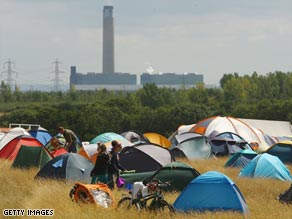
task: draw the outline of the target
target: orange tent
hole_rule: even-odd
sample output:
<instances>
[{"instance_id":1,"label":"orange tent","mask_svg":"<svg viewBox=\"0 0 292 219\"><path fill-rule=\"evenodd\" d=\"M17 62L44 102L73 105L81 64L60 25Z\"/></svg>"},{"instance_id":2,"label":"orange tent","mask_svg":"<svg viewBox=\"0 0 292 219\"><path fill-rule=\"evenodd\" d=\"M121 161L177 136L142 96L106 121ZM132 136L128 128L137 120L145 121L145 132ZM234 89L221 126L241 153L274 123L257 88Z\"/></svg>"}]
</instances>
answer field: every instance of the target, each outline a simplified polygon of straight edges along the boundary
<instances>
[{"instance_id":1,"label":"orange tent","mask_svg":"<svg viewBox=\"0 0 292 219\"><path fill-rule=\"evenodd\" d=\"M261 131L249 125L238 119L232 117L226 116L213 116L211 117L210 117L200 121L194 125L189 129L189 132L193 132L210 137L214 137L219 134L221 133L228 132L234 133L238 135L248 142L248 143L255 142L259 144L259 150L261 151L265 150L268 146L264 139L263 134Z\"/></svg>"}]
</instances>

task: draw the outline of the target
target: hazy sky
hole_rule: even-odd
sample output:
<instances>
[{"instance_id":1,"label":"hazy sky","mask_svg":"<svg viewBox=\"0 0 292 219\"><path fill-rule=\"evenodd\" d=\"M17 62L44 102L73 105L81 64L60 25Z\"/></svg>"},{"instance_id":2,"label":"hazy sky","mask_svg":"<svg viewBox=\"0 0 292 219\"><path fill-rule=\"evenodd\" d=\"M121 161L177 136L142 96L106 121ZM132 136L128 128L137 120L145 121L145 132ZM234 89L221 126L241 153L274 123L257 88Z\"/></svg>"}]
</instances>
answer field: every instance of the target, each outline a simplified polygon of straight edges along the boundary
<instances>
[{"instance_id":1,"label":"hazy sky","mask_svg":"<svg viewBox=\"0 0 292 219\"><path fill-rule=\"evenodd\" d=\"M0 52L1 72L5 70L2 65L10 58L15 64L15 69L18 73L16 79L17 83L35 84L40 83L48 84L52 83L54 67L53 63L57 58L61 63L60 69L65 72L62 76L65 82L69 82L70 66L76 65L78 72L102 72L102 11L104 5L114 5L115 42L115 71L120 72L136 73L145 72L150 65L156 72L173 72L177 73L192 72L197 72L204 75L205 84L218 84L224 73L251 74L255 71L260 74L277 71L292 72L292 0L149 0L145 1L135 0L117 0L113 1L91 0L0 0ZM1 80L6 78L6 74L1 74Z\"/></svg>"}]
</instances>

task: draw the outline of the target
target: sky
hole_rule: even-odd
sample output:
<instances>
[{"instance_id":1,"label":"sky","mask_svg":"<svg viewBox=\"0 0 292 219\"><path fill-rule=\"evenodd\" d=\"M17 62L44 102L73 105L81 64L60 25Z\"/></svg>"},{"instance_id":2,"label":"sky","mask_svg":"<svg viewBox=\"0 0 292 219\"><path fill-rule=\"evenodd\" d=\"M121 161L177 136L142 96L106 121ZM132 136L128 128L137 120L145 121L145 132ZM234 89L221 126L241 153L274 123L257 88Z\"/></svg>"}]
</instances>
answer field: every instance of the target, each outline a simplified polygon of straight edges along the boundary
<instances>
[{"instance_id":1,"label":"sky","mask_svg":"<svg viewBox=\"0 0 292 219\"><path fill-rule=\"evenodd\" d=\"M54 82L54 61L59 60L60 76L65 84L69 83L70 66L76 66L79 73L102 72L102 13L104 5L112 5L114 9L115 56L115 71L136 74L145 72L151 67L154 73L167 72L182 74L186 72L195 72L204 75L204 83L211 85L218 85L224 74L235 73L242 75L251 75L254 71L261 75L277 71L292 72L292 0L150 0L144 1L128 0L0 0L0 80L6 80L7 61L10 59L14 64L12 69L17 73L12 75L17 84L49 84Z\"/></svg>"}]
</instances>

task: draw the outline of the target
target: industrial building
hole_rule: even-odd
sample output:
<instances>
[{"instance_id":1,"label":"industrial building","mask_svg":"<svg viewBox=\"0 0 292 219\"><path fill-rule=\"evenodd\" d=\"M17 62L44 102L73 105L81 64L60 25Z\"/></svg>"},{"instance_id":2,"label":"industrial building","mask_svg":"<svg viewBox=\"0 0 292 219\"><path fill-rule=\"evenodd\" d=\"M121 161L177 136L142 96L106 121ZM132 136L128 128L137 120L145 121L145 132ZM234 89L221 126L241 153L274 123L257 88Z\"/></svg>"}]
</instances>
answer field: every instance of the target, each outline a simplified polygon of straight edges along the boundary
<instances>
[{"instance_id":1,"label":"industrial building","mask_svg":"<svg viewBox=\"0 0 292 219\"><path fill-rule=\"evenodd\" d=\"M102 73L96 73L90 72L86 74L79 73L76 66L71 66L70 81L70 88L73 88L77 90L97 90L104 89L116 91L134 91L141 88L148 83L153 83L160 87L165 87L178 89L183 87L186 88L195 87L199 83L203 83L203 75L195 73L186 73L182 74L170 73L161 73L157 74L147 73L142 73L138 72L137 74L115 72L114 55L114 29L113 6L104 6L103 13L103 60Z\"/></svg>"}]
</instances>

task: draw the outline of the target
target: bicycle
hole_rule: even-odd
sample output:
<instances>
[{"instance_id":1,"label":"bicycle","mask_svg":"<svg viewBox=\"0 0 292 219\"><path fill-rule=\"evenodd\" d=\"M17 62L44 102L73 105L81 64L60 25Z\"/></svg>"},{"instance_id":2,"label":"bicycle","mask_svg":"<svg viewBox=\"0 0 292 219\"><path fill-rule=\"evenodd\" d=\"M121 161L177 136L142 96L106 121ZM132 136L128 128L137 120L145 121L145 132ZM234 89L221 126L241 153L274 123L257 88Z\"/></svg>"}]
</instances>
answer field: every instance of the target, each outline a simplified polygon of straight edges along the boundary
<instances>
[{"instance_id":1,"label":"bicycle","mask_svg":"<svg viewBox=\"0 0 292 219\"><path fill-rule=\"evenodd\" d=\"M170 184L168 183L164 183L159 180L154 180L149 183L145 185L141 182L137 182L133 184L133 188L130 192L129 190L129 195L123 197L118 203L118 208L121 207L130 208L134 207L139 211L144 209L147 210L158 212L159 211L168 211L171 213L175 213L174 207L164 199L163 192L163 188L170 186ZM151 201L150 203L148 202Z\"/></svg>"}]
</instances>

